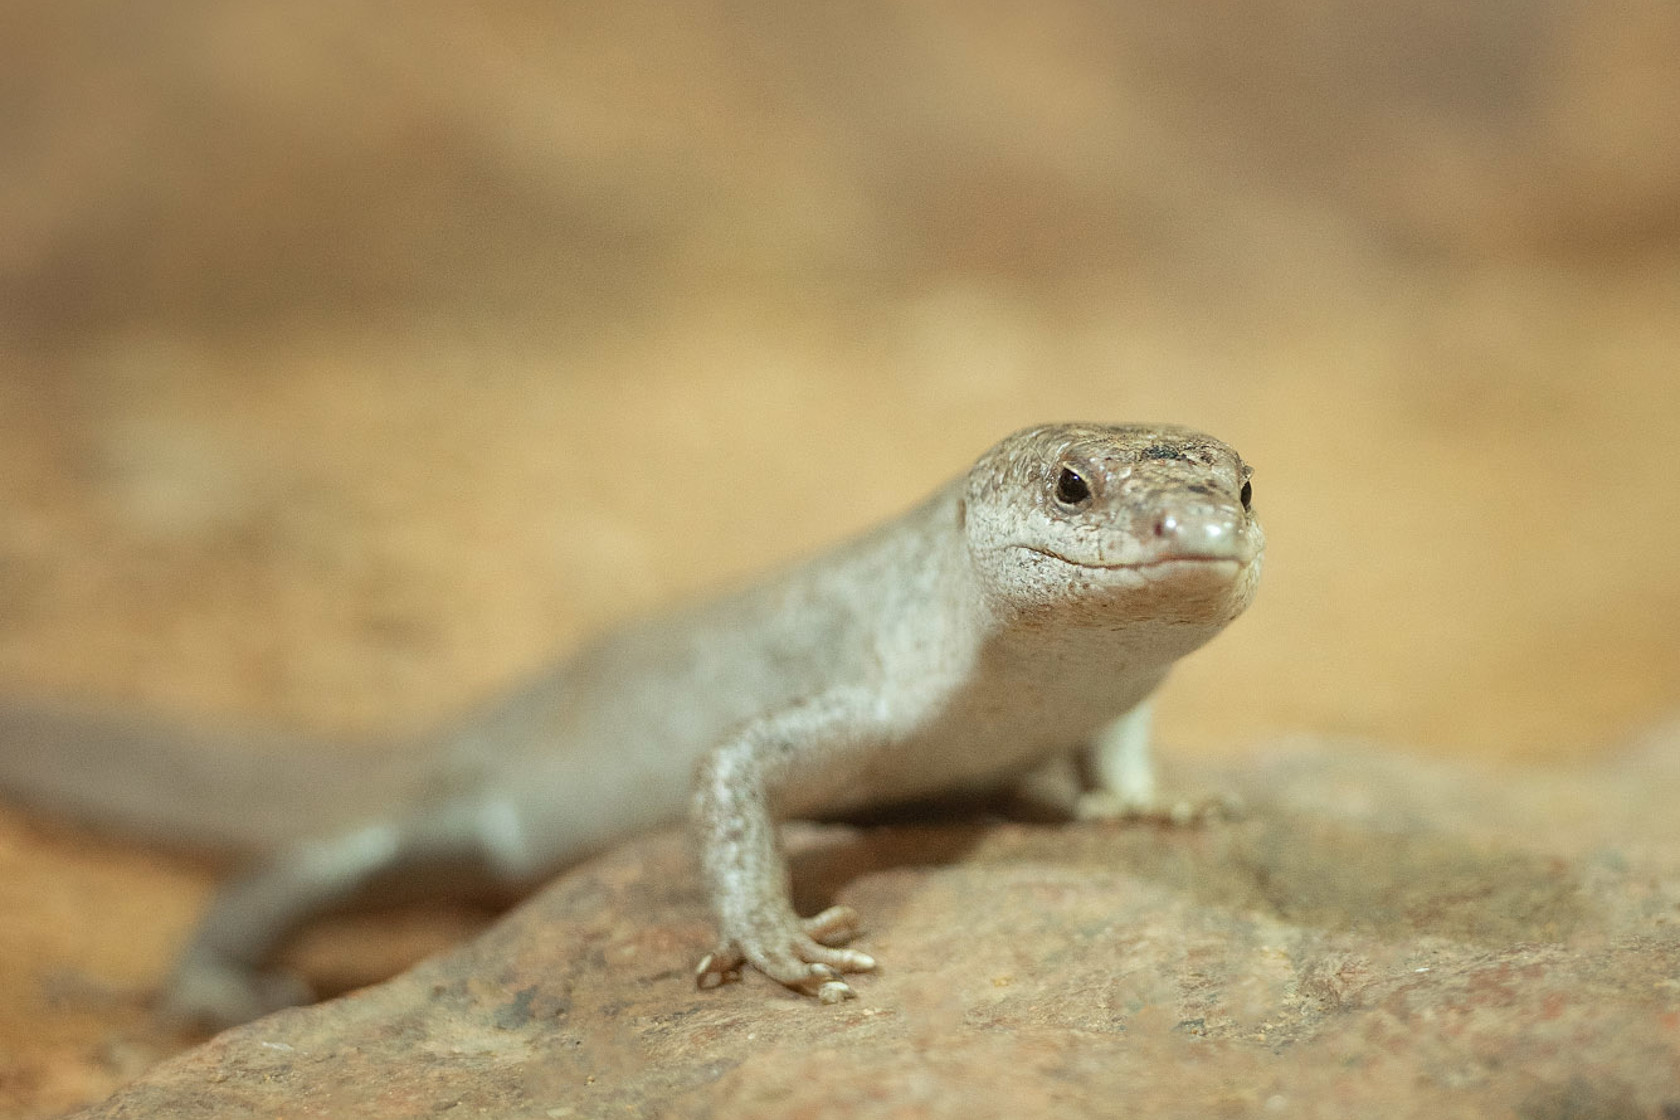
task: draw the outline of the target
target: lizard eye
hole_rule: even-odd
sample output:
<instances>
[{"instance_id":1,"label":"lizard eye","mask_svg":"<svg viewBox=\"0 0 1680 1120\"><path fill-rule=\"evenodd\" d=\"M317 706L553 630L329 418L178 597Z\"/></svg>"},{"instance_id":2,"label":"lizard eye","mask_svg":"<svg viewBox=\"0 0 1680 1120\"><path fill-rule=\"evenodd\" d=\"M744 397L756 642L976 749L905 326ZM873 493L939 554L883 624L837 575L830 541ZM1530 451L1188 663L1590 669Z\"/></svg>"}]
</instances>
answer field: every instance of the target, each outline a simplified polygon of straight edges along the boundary
<instances>
[{"instance_id":1,"label":"lizard eye","mask_svg":"<svg viewBox=\"0 0 1680 1120\"><path fill-rule=\"evenodd\" d=\"M1088 502L1092 496L1090 486L1082 476L1070 467L1063 467L1058 476L1054 491L1055 501L1066 507L1078 507Z\"/></svg>"},{"instance_id":2,"label":"lizard eye","mask_svg":"<svg viewBox=\"0 0 1680 1120\"><path fill-rule=\"evenodd\" d=\"M1248 481L1244 481L1240 491L1239 497L1242 505L1245 511L1251 511L1252 489L1252 484Z\"/></svg>"}]
</instances>

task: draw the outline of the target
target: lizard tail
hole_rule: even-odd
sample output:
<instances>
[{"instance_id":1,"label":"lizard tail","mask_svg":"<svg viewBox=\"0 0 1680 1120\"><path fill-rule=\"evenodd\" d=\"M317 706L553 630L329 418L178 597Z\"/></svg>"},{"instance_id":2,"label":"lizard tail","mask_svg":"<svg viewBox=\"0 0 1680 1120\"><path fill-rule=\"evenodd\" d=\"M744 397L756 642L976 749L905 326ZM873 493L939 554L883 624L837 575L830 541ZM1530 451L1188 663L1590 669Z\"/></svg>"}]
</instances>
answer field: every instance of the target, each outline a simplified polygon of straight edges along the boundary
<instances>
[{"instance_id":1,"label":"lizard tail","mask_svg":"<svg viewBox=\"0 0 1680 1120\"><path fill-rule=\"evenodd\" d=\"M148 842L250 856L377 818L395 807L402 765L415 769L413 751L341 747L270 733L235 731L219 734L65 707L0 702L0 800Z\"/></svg>"}]
</instances>

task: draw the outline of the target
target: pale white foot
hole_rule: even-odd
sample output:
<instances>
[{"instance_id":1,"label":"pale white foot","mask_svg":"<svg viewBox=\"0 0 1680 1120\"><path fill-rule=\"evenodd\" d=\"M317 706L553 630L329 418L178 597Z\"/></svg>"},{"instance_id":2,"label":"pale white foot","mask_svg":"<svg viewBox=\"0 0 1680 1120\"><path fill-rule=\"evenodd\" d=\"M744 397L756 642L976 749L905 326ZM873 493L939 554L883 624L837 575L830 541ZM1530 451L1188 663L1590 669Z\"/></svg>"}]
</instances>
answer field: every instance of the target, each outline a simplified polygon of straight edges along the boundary
<instances>
[{"instance_id":1,"label":"pale white foot","mask_svg":"<svg viewBox=\"0 0 1680 1120\"><path fill-rule=\"evenodd\" d=\"M836 947L858 933L858 917L850 907L834 906L810 918L766 922L727 941L705 956L696 967L697 986L707 989L739 979L742 966L748 963L774 980L828 1004L854 998L856 993L841 977L841 973L871 971L876 961L865 953Z\"/></svg>"}]
</instances>

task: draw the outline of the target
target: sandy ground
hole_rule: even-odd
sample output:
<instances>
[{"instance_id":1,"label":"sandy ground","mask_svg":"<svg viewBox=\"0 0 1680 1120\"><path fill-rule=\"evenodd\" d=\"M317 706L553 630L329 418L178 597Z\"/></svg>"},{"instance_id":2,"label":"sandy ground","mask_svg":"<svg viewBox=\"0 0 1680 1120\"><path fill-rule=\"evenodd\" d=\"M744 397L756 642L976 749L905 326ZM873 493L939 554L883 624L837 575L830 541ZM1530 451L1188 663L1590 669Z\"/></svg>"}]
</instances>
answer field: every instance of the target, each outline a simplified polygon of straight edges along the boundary
<instances>
[{"instance_id":1,"label":"sandy ground","mask_svg":"<svg viewBox=\"0 0 1680 1120\"><path fill-rule=\"evenodd\" d=\"M1259 5L1240 18L1065 3L1023 13L936 5L793 17L767 4L413 6L398 23L372 5L237 3L118 8L23 4L0 19L0 691L131 704L176 717L270 723L357 740L412 731L458 710L615 620L803 552L910 504L1005 431L1046 418L1167 418L1210 429L1250 458L1271 543L1261 601L1169 684L1160 725L1169 748L1219 755L1301 729L1517 764L1603 752L1680 705L1680 522L1669 511L1680 461L1680 85L1672 76L1680 19L1660 2L1453 14L1420 5ZM143 1005L215 878L212 863L133 848L8 810L0 818L0 1115L42 1116L100 1096L180 1043L148 1026ZM317 930L298 951L315 977L340 988L385 974L482 920L456 912Z\"/></svg>"}]
</instances>

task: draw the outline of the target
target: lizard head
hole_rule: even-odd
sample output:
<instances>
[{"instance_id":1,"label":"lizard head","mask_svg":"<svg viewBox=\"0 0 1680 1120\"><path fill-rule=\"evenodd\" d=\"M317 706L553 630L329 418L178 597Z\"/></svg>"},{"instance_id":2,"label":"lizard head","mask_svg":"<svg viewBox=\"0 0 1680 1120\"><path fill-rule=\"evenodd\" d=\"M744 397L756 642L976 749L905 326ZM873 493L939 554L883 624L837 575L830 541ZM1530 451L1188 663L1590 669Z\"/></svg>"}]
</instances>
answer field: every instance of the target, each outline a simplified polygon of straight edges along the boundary
<instances>
[{"instance_id":1,"label":"lizard head","mask_svg":"<svg viewBox=\"0 0 1680 1120\"><path fill-rule=\"evenodd\" d=\"M1252 601L1265 539L1252 507L1251 470L1231 447L1209 436L1178 426L1065 424L1035 427L1011 435L987 452L969 473L961 508L969 552L984 595L994 610L1008 617L1110 626L1123 623L1207 631L1198 644L1239 614Z\"/></svg>"}]
</instances>

